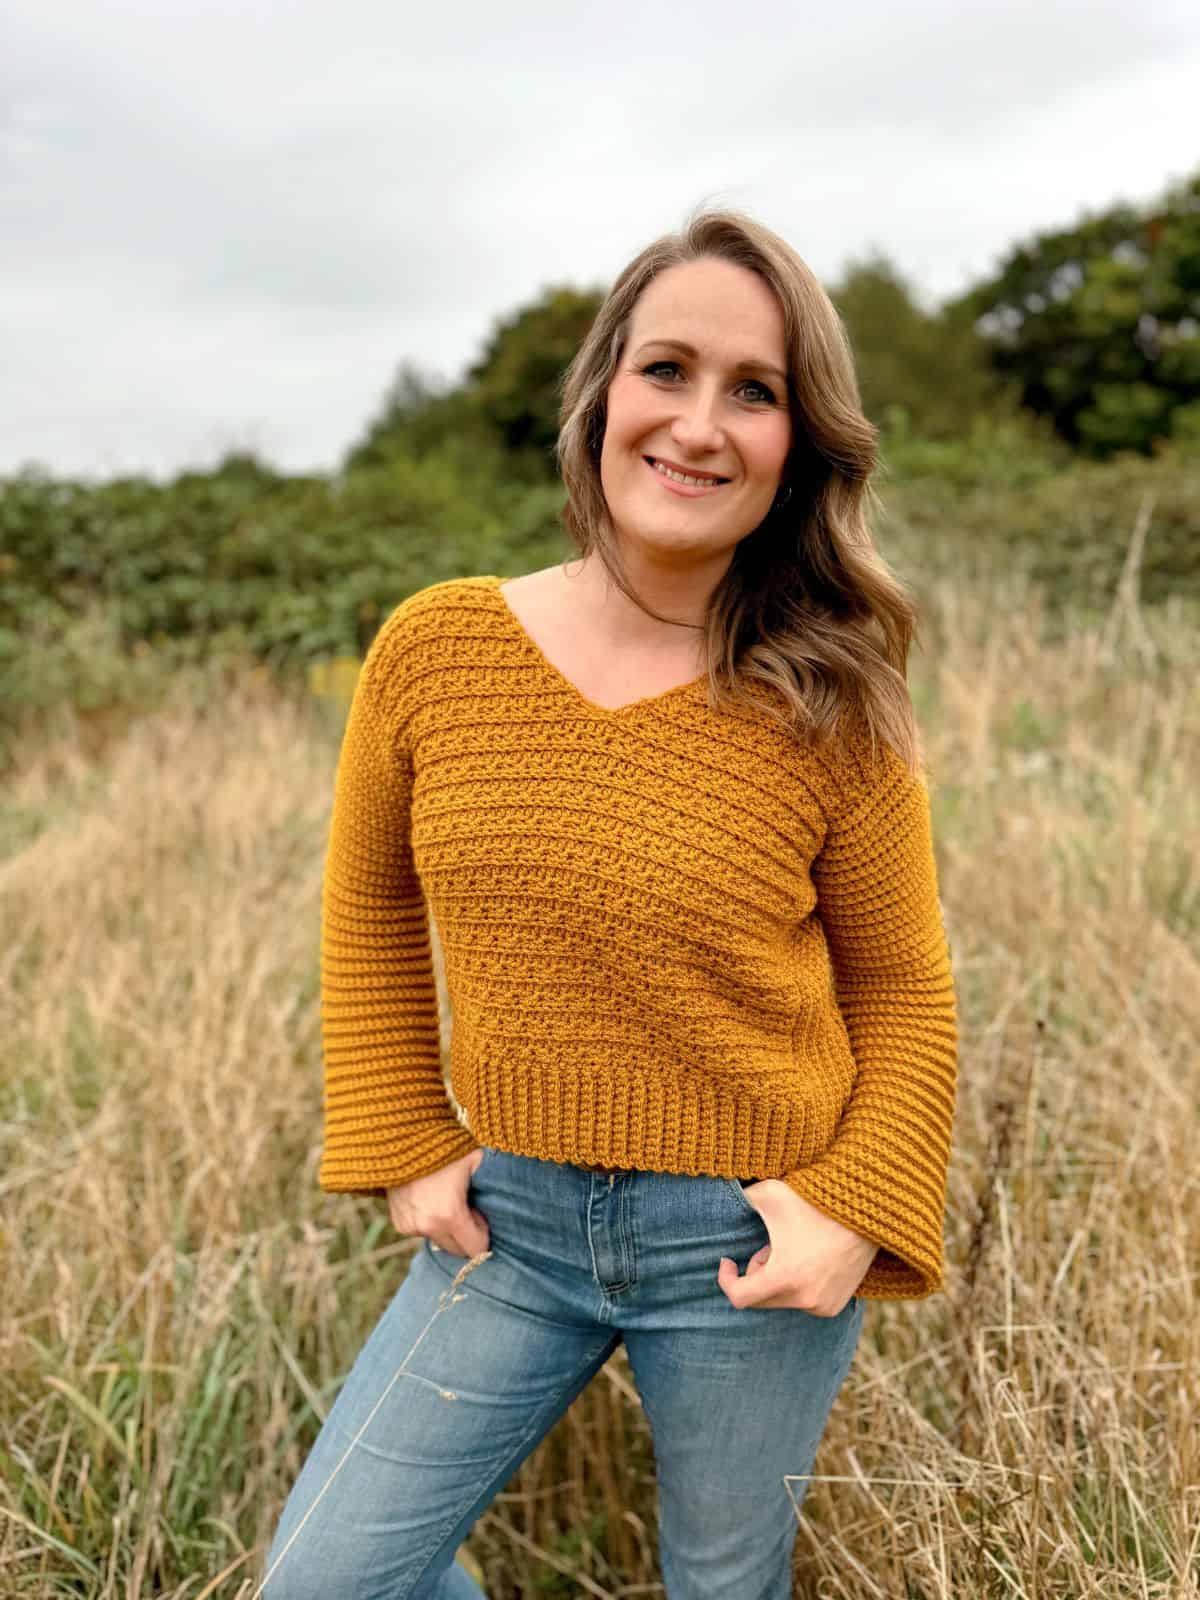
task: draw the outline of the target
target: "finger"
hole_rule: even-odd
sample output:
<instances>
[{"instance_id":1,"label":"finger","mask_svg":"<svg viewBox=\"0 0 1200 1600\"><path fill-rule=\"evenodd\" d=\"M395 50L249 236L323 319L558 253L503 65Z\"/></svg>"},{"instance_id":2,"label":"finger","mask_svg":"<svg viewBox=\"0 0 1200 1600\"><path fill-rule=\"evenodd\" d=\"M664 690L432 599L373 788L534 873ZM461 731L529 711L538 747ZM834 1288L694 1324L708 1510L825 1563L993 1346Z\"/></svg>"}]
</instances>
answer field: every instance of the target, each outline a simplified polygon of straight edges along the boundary
<instances>
[{"instance_id":1,"label":"finger","mask_svg":"<svg viewBox=\"0 0 1200 1600\"><path fill-rule=\"evenodd\" d=\"M749 1268L744 1276L739 1276L736 1262L722 1257L718 1271L718 1282L732 1303L740 1308L753 1307L769 1308L790 1303L790 1288L781 1282L778 1271L772 1272L769 1262L764 1262L755 1270Z\"/></svg>"},{"instance_id":2,"label":"finger","mask_svg":"<svg viewBox=\"0 0 1200 1600\"><path fill-rule=\"evenodd\" d=\"M490 1238L486 1220L481 1213L472 1207L469 1211L469 1220L458 1226L452 1234L437 1237L437 1242L431 1234L430 1241L433 1248L472 1258L489 1249Z\"/></svg>"},{"instance_id":3,"label":"finger","mask_svg":"<svg viewBox=\"0 0 1200 1600\"><path fill-rule=\"evenodd\" d=\"M719 1262L717 1276L718 1285L733 1305L740 1308L743 1304L742 1282L737 1263L730 1258L722 1257Z\"/></svg>"},{"instance_id":4,"label":"finger","mask_svg":"<svg viewBox=\"0 0 1200 1600\"><path fill-rule=\"evenodd\" d=\"M769 1261L771 1253L770 1244L762 1247L752 1256L747 1264L746 1271L747 1275L760 1269Z\"/></svg>"},{"instance_id":5,"label":"finger","mask_svg":"<svg viewBox=\"0 0 1200 1600\"><path fill-rule=\"evenodd\" d=\"M721 1258L718 1270L718 1284L734 1306L739 1309L760 1305L769 1295L769 1288L763 1288L760 1275L756 1275L751 1284L749 1266L745 1275L739 1273L738 1264L729 1258Z\"/></svg>"}]
</instances>

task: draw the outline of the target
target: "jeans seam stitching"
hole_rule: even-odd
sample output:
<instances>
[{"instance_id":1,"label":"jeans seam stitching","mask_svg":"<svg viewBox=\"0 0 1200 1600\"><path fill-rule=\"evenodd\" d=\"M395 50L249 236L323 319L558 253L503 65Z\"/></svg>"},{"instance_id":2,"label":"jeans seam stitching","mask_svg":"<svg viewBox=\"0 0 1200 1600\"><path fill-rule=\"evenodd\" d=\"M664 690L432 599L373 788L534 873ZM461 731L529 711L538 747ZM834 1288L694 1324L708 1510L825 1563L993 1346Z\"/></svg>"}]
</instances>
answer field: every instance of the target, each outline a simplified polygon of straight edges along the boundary
<instances>
[{"instance_id":1,"label":"jeans seam stitching","mask_svg":"<svg viewBox=\"0 0 1200 1600\"><path fill-rule=\"evenodd\" d=\"M455 1515L447 1520L439 1530L435 1546L425 1564L416 1575L409 1589L410 1593L417 1588L428 1572L431 1564L443 1546L445 1536L448 1532L463 1515L463 1509L461 1505ZM536 1419L514 1447L510 1460L518 1460L519 1454L529 1440L538 1433L538 1423ZM594 1358L594 1352L589 1352L588 1356L574 1369L565 1387L569 1387ZM600 1341L603 1346L610 1340L606 1337ZM469 1505L473 1501L466 1501L463 1505Z\"/></svg>"}]
</instances>

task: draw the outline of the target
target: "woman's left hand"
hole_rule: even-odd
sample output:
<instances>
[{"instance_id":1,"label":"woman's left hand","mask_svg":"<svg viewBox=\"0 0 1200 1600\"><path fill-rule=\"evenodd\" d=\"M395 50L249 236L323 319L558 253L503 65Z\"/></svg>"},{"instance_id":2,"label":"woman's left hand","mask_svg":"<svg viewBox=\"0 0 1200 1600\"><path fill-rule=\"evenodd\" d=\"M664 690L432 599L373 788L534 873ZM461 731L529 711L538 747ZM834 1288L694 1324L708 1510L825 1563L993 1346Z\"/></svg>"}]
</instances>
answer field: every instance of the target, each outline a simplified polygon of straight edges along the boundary
<instances>
[{"instance_id":1,"label":"woman's left hand","mask_svg":"<svg viewBox=\"0 0 1200 1600\"><path fill-rule=\"evenodd\" d=\"M755 1253L742 1276L735 1261L722 1256L716 1280L735 1307L798 1308L819 1316L836 1317L843 1310L859 1286L879 1246L840 1223L805 1200L780 1179L764 1179L743 1189L744 1195L766 1223L771 1242Z\"/></svg>"}]
</instances>

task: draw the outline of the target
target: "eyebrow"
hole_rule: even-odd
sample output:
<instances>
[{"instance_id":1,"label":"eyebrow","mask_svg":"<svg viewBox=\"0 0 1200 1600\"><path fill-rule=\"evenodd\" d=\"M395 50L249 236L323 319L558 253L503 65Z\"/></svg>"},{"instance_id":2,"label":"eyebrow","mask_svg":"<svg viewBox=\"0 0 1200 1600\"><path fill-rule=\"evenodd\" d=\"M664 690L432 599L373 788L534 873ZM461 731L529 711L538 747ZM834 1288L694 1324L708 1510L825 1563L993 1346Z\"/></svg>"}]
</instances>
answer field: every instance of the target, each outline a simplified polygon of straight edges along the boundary
<instances>
[{"instance_id":1,"label":"eyebrow","mask_svg":"<svg viewBox=\"0 0 1200 1600\"><path fill-rule=\"evenodd\" d=\"M763 371L773 373L786 387L788 377L779 367L770 362L752 359L737 363L732 370L736 372L744 372ZM670 339L657 338L643 342L635 353L635 357L651 345L661 346L674 349L694 359L697 355L696 349L685 341Z\"/></svg>"}]
</instances>

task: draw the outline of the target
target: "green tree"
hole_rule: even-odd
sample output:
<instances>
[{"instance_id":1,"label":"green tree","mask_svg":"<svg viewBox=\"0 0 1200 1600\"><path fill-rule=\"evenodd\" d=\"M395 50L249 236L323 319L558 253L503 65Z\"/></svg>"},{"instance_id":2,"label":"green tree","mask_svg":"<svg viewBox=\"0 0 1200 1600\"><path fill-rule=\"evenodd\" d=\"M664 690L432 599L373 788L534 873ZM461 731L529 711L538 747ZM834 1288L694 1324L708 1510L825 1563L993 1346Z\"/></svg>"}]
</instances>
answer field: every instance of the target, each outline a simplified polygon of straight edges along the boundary
<instances>
[{"instance_id":1,"label":"green tree","mask_svg":"<svg viewBox=\"0 0 1200 1600\"><path fill-rule=\"evenodd\" d=\"M436 380L407 359L401 363L362 439L348 449L342 464L343 474L379 468L397 461L441 461L454 468L465 484L491 480L503 472L504 444L491 420L485 415L473 387Z\"/></svg>"},{"instance_id":2,"label":"green tree","mask_svg":"<svg viewBox=\"0 0 1200 1600\"><path fill-rule=\"evenodd\" d=\"M509 466L534 478L555 476L554 449L557 438L562 376L594 320L605 291L560 285L546 288L536 300L495 324L478 360L466 374L480 409L495 429L509 454Z\"/></svg>"},{"instance_id":3,"label":"green tree","mask_svg":"<svg viewBox=\"0 0 1200 1600\"><path fill-rule=\"evenodd\" d=\"M977 415L1012 414L1019 402L1016 386L995 374L971 319L952 308L929 313L920 304L912 287L886 255L879 251L849 264L829 293L847 328L855 356L864 410L874 423L885 428L901 408L907 431L933 440L959 436Z\"/></svg>"},{"instance_id":4,"label":"green tree","mask_svg":"<svg viewBox=\"0 0 1200 1600\"><path fill-rule=\"evenodd\" d=\"M1122 203L1066 229L1041 234L1013 249L995 276L956 301L952 312L971 315L996 371L1017 380L1023 405L1052 419L1056 432L1082 455L1104 459L1124 449L1150 455L1169 439L1193 436L1200 420L1200 173L1168 189L1164 198L1143 210Z\"/></svg>"}]
</instances>

